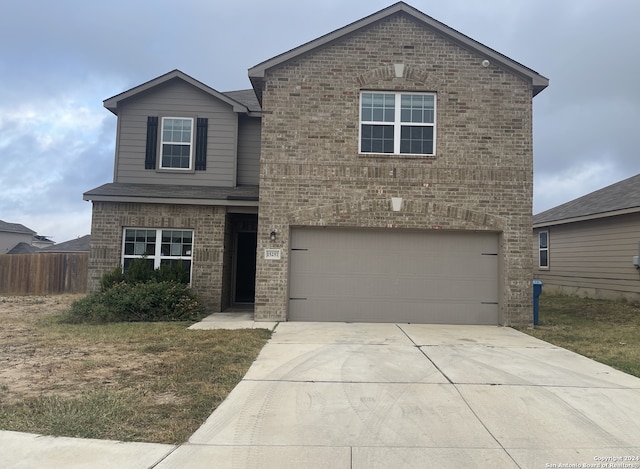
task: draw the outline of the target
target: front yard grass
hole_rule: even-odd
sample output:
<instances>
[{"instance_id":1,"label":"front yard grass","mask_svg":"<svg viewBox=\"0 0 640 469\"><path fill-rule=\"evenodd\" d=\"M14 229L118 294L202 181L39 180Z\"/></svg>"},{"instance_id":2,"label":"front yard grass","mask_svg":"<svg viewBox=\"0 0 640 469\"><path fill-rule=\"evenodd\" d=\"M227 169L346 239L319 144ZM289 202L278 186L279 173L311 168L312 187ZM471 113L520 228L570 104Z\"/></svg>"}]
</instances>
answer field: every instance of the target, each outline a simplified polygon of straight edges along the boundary
<instances>
[{"instance_id":1,"label":"front yard grass","mask_svg":"<svg viewBox=\"0 0 640 469\"><path fill-rule=\"evenodd\" d=\"M225 330L197 331L186 329L189 324L184 322L88 324L66 324L59 321L74 297L55 296L51 297L0 297L0 429L63 436L176 444L186 441L242 378L270 336L271 332L261 329L231 331ZM543 293L540 299L540 324L534 329L522 328L523 332L640 377L640 304L549 295Z\"/></svg>"},{"instance_id":2,"label":"front yard grass","mask_svg":"<svg viewBox=\"0 0 640 469\"><path fill-rule=\"evenodd\" d=\"M632 375L640 377L640 304L617 301L586 299L570 296L548 295L543 293L540 298L539 311L539 325L532 329L522 328L521 331L558 346L568 349Z\"/></svg>"},{"instance_id":3,"label":"front yard grass","mask_svg":"<svg viewBox=\"0 0 640 469\"><path fill-rule=\"evenodd\" d=\"M85 324L64 324L59 319L72 299L49 297L0 297L0 429L60 436L166 443L183 443L199 427L242 378L270 336L271 332L263 329L241 330L187 330L188 322Z\"/></svg>"}]
</instances>

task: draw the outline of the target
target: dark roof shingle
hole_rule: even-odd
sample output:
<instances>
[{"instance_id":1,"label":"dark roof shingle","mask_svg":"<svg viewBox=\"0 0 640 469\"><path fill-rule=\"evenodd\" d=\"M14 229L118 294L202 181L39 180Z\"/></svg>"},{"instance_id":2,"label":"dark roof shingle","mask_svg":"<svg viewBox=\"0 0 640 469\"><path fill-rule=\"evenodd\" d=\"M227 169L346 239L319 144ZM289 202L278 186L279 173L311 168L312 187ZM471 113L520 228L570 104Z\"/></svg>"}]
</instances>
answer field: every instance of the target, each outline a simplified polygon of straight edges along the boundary
<instances>
[{"instance_id":1,"label":"dark roof shingle","mask_svg":"<svg viewBox=\"0 0 640 469\"><path fill-rule=\"evenodd\" d=\"M640 174L629 178L555 207L535 215L533 219L533 225L547 224L575 218L602 215L623 210L640 209Z\"/></svg>"},{"instance_id":2,"label":"dark roof shingle","mask_svg":"<svg viewBox=\"0 0 640 469\"><path fill-rule=\"evenodd\" d=\"M0 231L4 232L19 233L24 233L34 235L37 233L21 224L15 223L10 223L0 220Z\"/></svg>"},{"instance_id":3,"label":"dark roof shingle","mask_svg":"<svg viewBox=\"0 0 640 469\"><path fill-rule=\"evenodd\" d=\"M253 89L243 90L231 91L223 92L223 94L232 99L238 102L248 108L252 112L257 112L261 111L261 107L259 102Z\"/></svg>"},{"instance_id":4,"label":"dark roof shingle","mask_svg":"<svg viewBox=\"0 0 640 469\"><path fill-rule=\"evenodd\" d=\"M55 245L43 248L38 252L86 252L90 251L90 235L86 235L81 237L64 242L55 244Z\"/></svg>"},{"instance_id":5,"label":"dark roof shingle","mask_svg":"<svg viewBox=\"0 0 640 469\"><path fill-rule=\"evenodd\" d=\"M197 186L154 184L122 183L108 183L86 192L84 196L85 201L103 197L118 197L154 199L169 199L230 200L258 201L259 190L257 186L220 187L212 186Z\"/></svg>"},{"instance_id":6,"label":"dark roof shingle","mask_svg":"<svg viewBox=\"0 0 640 469\"><path fill-rule=\"evenodd\" d=\"M41 250L37 247L24 242L20 242L8 251L7 254L32 254L40 251Z\"/></svg>"}]
</instances>

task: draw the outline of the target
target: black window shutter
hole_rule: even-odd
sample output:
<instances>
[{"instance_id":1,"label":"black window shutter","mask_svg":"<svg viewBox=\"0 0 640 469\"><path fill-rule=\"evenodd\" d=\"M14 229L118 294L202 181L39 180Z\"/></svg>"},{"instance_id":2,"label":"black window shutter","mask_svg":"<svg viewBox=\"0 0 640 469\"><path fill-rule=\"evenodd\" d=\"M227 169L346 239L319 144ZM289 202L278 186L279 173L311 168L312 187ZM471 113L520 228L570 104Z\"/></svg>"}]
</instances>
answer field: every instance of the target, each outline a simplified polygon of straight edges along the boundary
<instances>
[{"instance_id":1,"label":"black window shutter","mask_svg":"<svg viewBox=\"0 0 640 469\"><path fill-rule=\"evenodd\" d=\"M206 170L207 137L208 125L208 118L198 118L197 121L196 144L195 149L195 170Z\"/></svg>"},{"instance_id":2,"label":"black window shutter","mask_svg":"<svg viewBox=\"0 0 640 469\"><path fill-rule=\"evenodd\" d=\"M147 135L146 146L145 165L145 169L156 169L157 140L158 134L158 116L149 116L147 120Z\"/></svg>"}]
</instances>

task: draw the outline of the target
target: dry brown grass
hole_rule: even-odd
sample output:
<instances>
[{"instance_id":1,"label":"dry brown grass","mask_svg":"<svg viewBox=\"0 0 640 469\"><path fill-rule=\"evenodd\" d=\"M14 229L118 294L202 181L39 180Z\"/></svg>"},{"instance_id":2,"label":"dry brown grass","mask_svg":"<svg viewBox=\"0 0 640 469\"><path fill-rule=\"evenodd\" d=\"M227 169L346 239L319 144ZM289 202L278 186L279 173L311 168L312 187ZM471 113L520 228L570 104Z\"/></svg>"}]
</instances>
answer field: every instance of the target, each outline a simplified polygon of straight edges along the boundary
<instances>
[{"instance_id":1,"label":"dry brown grass","mask_svg":"<svg viewBox=\"0 0 640 469\"><path fill-rule=\"evenodd\" d=\"M188 323L121 323L100 325L62 324L57 320L72 301L81 296L52 296L0 297L0 429L59 435L122 440L176 443L185 441L228 394L244 375L270 335L267 330L211 331L187 331Z\"/></svg>"}]
</instances>

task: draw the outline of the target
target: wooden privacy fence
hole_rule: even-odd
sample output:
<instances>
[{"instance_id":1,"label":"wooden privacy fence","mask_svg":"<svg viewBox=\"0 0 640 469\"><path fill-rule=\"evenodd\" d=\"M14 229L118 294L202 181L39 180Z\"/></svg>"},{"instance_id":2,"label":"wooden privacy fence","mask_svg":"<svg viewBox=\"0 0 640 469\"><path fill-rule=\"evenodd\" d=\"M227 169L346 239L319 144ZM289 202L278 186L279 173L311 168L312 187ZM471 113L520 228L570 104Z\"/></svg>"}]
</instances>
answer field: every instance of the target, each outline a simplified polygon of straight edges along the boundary
<instances>
[{"instance_id":1,"label":"wooden privacy fence","mask_svg":"<svg viewBox=\"0 0 640 469\"><path fill-rule=\"evenodd\" d=\"M88 264L89 253L84 252L80 253L45 253L0 255L0 294L48 294L71 293L83 293L87 292Z\"/></svg>"}]
</instances>

